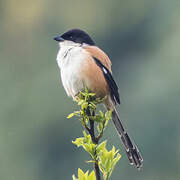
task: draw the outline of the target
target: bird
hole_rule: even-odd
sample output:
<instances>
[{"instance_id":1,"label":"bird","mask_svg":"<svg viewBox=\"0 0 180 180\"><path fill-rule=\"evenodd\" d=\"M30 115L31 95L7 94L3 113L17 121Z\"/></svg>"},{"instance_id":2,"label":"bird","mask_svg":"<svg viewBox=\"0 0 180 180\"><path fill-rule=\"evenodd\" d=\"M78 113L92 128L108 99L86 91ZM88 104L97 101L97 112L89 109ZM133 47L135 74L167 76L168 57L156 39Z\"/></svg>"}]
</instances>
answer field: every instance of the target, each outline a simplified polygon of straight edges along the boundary
<instances>
[{"instance_id":1,"label":"bird","mask_svg":"<svg viewBox=\"0 0 180 180\"><path fill-rule=\"evenodd\" d=\"M68 96L75 98L82 91L86 88L91 92L95 93L97 97L105 99L103 103L107 109L112 111L112 120L115 127L121 139L127 155L131 165L135 165L139 169L141 168L143 163L143 159L141 154L133 140L130 137L123 125L122 121L119 116L116 106L120 104L120 99L119 90L117 85L113 77L111 67L111 61L107 54L95 44L94 40L83 30L79 29L71 29L60 35L54 36L54 40L59 43L59 49L56 60L58 65L63 86Z\"/></svg>"}]
</instances>

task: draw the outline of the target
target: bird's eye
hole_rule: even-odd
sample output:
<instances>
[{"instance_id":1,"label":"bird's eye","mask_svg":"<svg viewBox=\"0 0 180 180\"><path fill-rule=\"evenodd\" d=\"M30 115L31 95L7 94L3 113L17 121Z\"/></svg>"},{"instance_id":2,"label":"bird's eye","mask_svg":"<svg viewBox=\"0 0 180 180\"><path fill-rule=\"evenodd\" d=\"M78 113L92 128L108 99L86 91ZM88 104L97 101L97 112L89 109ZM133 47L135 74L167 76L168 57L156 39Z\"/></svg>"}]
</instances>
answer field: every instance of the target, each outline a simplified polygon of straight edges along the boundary
<instances>
[{"instance_id":1,"label":"bird's eye","mask_svg":"<svg viewBox=\"0 0 180 180\"><path fill-rule=\"evenodd\" d=\"M73 36L70 36L70 39L73 39Z\"/></svg>"}]
</instances>

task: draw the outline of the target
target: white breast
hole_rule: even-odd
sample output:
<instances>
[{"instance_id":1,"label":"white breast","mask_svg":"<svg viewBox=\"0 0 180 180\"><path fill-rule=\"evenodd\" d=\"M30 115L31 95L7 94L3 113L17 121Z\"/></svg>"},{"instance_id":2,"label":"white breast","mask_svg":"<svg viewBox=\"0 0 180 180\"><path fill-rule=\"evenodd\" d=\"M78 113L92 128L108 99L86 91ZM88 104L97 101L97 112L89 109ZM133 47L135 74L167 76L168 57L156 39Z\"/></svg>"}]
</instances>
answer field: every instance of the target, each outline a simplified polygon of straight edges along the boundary
<instances>
[{"instance_id":1,"label":"white breast","mask_svg":"<svg viewBox=\"0 0 180 180\"><path fill-rule=\"evenodd\" d=\"M85 55L86 55L85 51L82 47L76 46L62 46L59 51L57 57L57 62L60 69L62 83L65 89L68 96L72 96L73 97L79 93L84 87L83 83L79 75L80 69L85 59Z\"/></svg>"}]
</instances>

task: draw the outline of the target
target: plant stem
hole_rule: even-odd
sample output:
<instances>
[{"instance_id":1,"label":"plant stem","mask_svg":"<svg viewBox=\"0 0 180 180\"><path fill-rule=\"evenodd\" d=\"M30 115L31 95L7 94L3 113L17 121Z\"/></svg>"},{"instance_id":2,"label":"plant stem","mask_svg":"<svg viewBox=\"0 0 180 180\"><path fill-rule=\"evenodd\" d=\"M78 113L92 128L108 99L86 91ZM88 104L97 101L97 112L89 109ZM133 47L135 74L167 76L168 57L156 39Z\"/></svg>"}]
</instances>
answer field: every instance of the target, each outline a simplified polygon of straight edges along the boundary
<instances>
[{"instance_id":1,"label":"plant stem","mask_svg":"<svg viewBox=\"0 0 180 180\"><path fill-rule=\"evenodd\" d=\"M90 124L90 128L86 127L88 126L85 127L86 129L89 133L93 142L93 143L97 145L99 140L99 138L96 138L95 133L94 124L94 120L90 119L89 120ZM95 159L94 167L96 176L96 180L101 180L100 173L99 164L98 166L98 161L99 160ZM92 115L91 113L89 109L90 108L87 108L87 112L85 112L89 115L87 116L95 116L95 111L92 112ZM95 155L96 157L96 153L95 151Z\"/></svg>"},{"instance_id":2,"label":"plant stem","mask_svg":"<svg viewBox=\"0 0 180 180\"><path fill-rule=\"evenodd\" d=\"M92 120L90 120L90 131L89 132L91 136L92 140L94 144L98 144L98 140L95 136L94 123L94 121ZM96 180L101 180L100 173L99 164L98 166L98 161L96 158L94 165L94 167L96 175ZM93 117L95 115L94 111L93 113Z\"/></svg>"},{"instance_id":3,"label":"plant stem","mask_svg":"<svg viewBox=\"0 0 180 180\"><path fill-rule=\"evenodd\" d=\"M90 133L92 140L94 144L98 144L98 140L95 136L94 125L94 121L92 120L90 120Z\"/></svg>"},{"instance_id":4,"label":"plant stem","mask_svg":"<svg viewBox=\"0 0 180 180\"><path fill-rule=\"evenodd\" d=\"M94 167L96 175L96 180L101 180L99 167L98 164L97 160L94 165Z\"/></svg>"}]
</instances>

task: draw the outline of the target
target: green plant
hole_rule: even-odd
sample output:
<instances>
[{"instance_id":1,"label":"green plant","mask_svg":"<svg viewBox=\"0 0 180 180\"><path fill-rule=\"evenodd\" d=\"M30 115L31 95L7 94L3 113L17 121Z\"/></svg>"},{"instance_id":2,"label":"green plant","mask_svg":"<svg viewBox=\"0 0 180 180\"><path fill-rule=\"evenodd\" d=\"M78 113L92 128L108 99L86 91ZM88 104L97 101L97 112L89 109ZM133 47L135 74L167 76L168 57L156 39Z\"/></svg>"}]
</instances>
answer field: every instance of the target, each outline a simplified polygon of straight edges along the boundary
<instances>
[{"instance_id":1,"label":"green plant","mask_svg":"<svg viewBox=\"0 0 180 180\"><path fill-rule=\"evenodd\" d=\"M73 176L73 180L96 180L94 179L100 180L101 176L100 171L103 175L103 180L108 180L110 177L116 164L120 158L122 156L117 152L119 151L115 149L114 145L111 150L108 151L106 147L107 141L107 140L104 141L99 144L99 142L103 135L105 129L111 117L112 112L110 111L105 112L105 113L101 111L96 112L98 104L103 103L104 99L97 98L94 93L89 93L87 88L86 88L84 92L80 92L75 101L77 101L78 105L80 106L80 110L72 113L67 117L70 118L76 116L78 117L82 125L86 131L83 131L83 137L77 138L73 141L71 142L74 144L78 147L82 147L84 150L90 154L91 160L87 161L89 163L93 163L95 171L93 170L88 176L88 170L85 174L81 169L78 169L78 178L76 178L74 174Z\"/></svg>"}]
</instances>

